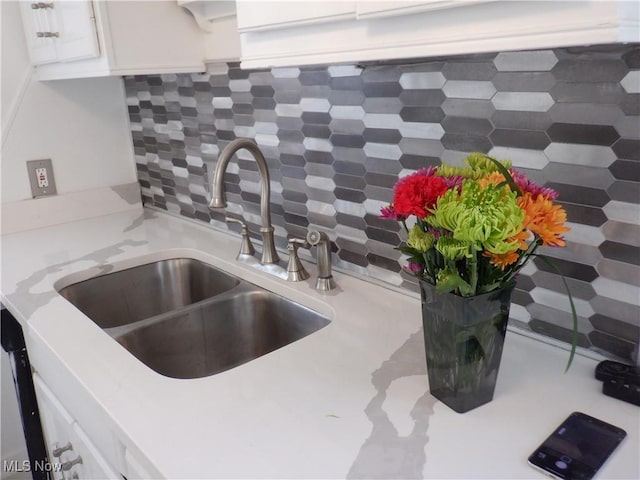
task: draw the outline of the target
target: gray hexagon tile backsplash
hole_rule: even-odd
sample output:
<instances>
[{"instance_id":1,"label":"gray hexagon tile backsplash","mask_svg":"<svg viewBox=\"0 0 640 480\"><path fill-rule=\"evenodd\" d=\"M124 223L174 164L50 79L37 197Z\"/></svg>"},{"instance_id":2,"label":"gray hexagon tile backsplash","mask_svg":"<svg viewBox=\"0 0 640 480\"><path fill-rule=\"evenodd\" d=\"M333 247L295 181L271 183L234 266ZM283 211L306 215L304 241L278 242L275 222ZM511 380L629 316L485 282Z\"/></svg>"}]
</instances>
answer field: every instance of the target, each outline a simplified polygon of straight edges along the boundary
<instances>
[{"instance_id":1,"label":"gray hexagon tile backsplash","mask_svg":"<svg viewBox=\"0 0 640 480\"><path fill-rule=\"evenodd\" d=\"M640 44L629 44L471 55L385 63L243 70L237 64L211 65L206 73L135 76L124 77L139 182L144 203L226 229L223 213L208 211L209 176L219 153L229 141L239 137L254 138L265 154L271 174L272 194L271 204L278 248L285 248L287 235L302 236L310 226L327 232L333 242L334 264L339 268L415 292L415 281L401 273L402 257L395 248L403 236L397 223L377 218L380 207L390 202L396 178L441 161L457 162L470 151L480 151L510 160L535 181L556 188L570 220L567 249L546 249L570 284L579 317L580 345L627 360L636 358L640 331ZM565 341L570 338L571 317L560 277L542 261L531 262L520 276L512 307L511 324ZM255 233L260 223L258 171L252 159L241 151L230 165L225 176L230 212L244 215Z\"/></svg>"}]
</instances>

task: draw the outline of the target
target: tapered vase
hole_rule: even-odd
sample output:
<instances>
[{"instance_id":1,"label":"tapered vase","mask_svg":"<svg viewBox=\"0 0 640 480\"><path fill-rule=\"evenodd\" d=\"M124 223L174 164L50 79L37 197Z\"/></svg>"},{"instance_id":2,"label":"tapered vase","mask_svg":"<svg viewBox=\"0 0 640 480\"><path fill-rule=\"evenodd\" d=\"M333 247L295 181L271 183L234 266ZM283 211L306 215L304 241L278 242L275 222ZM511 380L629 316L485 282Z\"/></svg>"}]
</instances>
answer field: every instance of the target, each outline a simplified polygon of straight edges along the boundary
<instances>
[{"instance_id":1,"label":"tapered vase","mask_svg":"<svg viewBox=\"0 0 640 480\"><path fill-rule=\"evenodd\" d=\"M490 402L493 398L501 360L508 320L511 296L513 286L488 293L471 297L463 297L449 293L437 293L434 286L424 281L420 281L425 349L430 393L457 412L463 413Z\"/></svg>"}]
</instances>

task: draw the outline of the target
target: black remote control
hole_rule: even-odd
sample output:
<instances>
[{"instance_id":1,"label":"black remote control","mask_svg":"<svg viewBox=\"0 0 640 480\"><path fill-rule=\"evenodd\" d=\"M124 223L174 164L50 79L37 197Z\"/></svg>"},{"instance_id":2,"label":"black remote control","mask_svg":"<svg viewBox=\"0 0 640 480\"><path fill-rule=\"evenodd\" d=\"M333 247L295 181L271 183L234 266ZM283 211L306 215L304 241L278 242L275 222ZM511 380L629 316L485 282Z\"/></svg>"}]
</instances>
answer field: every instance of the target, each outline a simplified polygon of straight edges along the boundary
<instances>
[{"instance_id":1,"label":"black remote control","mask_svg":"<svg viewBox=\"0 0 640 480\"><path fill-rule=\"evenodd\" d=\"M602 392L606 395L640 406L640 385L627 383L626 382L614 379L604 380Z\"/></svg>"},{"instance_id":2,"label":"black remote control","mask_svg":"<svg viewBox=\"0 0 640 480\"><path fill-rule=\"evenodd\" d=\"M620 383L635 385L640 385L640 368L609 360L606 360L599 363L596 368L595 373L595 378L602 381L615 380Z\"/></svg>"}]
</instances>

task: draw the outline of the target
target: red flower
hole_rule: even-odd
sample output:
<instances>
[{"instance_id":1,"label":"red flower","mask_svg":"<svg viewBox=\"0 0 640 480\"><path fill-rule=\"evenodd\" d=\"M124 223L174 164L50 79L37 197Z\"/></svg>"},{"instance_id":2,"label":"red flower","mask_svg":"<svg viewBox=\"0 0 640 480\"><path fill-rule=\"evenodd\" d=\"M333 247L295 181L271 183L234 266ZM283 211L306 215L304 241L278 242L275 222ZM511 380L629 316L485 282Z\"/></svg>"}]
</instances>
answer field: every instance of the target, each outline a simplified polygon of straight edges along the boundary
<instances>
[{"instance_id":1,"label":"red flower","mask_svg":"<svg viewBox=\"0 0 640 480\"><path fill-rule=\"evenodd\" d=\"M396 213L405 217L412 215L422 219L430 215L426 208L434 208L438 198L446 192L448 188L446 181L443 178L425 174L421 171L403 178L397 182L394 191L393 207Z\"/></svg>"}]
</instances>

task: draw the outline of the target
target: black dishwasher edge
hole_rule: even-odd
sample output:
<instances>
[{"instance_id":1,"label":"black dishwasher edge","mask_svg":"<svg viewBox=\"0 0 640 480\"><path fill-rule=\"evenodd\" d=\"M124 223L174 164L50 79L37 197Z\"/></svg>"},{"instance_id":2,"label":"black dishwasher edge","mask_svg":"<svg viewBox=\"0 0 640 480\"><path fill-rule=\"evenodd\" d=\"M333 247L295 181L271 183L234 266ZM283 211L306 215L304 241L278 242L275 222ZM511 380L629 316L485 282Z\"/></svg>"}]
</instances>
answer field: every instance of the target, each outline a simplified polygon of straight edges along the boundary
<instances>
[{"instance_id":1,"label":"black dishwasher edge","mask_svg":"<svg viewBox=\"0 0 640 480\"><path fill-rule=\"evenodd\" d=\"M14 383L16 390L29 461L31 475L34 480L51 480L51 476L48 470L49 464L42 427L33 381L32 372L21 326L12 314L3 307L1 313L1 324L0 333L2 347L9 354Z\"/></svg>"}]
</instances>

